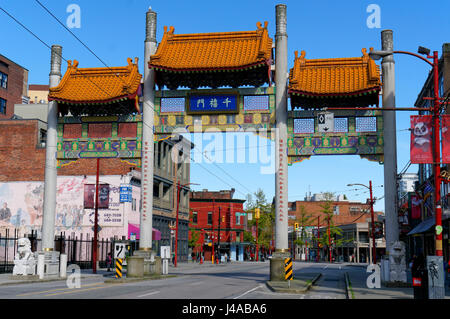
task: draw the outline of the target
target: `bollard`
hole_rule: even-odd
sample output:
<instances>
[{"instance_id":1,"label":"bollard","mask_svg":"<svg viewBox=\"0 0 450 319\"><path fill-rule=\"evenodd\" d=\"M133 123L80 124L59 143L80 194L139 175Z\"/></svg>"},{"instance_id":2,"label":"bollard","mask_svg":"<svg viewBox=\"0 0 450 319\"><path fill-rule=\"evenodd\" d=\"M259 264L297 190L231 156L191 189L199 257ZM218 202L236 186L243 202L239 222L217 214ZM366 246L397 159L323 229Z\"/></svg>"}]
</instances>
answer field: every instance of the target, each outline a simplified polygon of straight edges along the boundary
<instances>
[{"instance_id":1,"label":"bollard","mask_svg":"<svg viewBox=\"0 0 450 319\"><path fill-rule=\"evenodd\" d=\"M115 277L118 278L122 278L122 267L123 259L119 258L117 259L116 260L115 266L116 264L115 270L116 274Z\"/></svg>"},{"instance_id":2,"label":"bollard","mask_svg":"<svg viewBox=\"0 0 450 319\"><path fill-rule=\"evenodd\" d=\"M61 254L60 257L60 277L62 278L66 278L67 276L67 254Z\"/></svg>"},{"instance_id":3,"label":"bollard","mask_svg":"<svg viewBox=\"0 0 450 319\"><path fill-rule=\"evenodd\" d=\"M43 279L44 277L44 271L45 263L44 265L45 255L43 253L39 253L38 256L37 269L37 273L39 277L39 279Z\"/></svg>"}]
</instances>

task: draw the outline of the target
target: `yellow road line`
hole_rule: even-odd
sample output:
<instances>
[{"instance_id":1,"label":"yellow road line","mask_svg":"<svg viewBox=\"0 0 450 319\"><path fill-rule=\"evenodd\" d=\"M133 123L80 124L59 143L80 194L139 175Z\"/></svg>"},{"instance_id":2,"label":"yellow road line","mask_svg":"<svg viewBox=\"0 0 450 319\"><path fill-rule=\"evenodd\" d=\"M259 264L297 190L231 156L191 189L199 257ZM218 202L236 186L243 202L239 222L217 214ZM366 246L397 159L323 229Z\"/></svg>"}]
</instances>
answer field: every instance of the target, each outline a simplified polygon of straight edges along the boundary
<instances>
[{"instance_id":1,"label":"yellow road line","mask_svg":"<svg viewBox=\"0 0 450 319\"><path fill-rule=\"evenodd\" d=\"M101 289L109 287L114 287L119 286L124 284L117 284L111 285L102 283L103 285L104 286L90 288L84 289L78 288L80 289L72 289L69 291L59 293L43 295L46 296L50 296L61 295L66 294L83 292L93 290Z\"/></svg>"},{"instance_id":2,"label":"yellow road line","mask_svg":"<svg viewBox=\"0 0 450 319\"><path fill-rule=\"evenodd\" d=\"M66 287L64 288L54 289L52 290L40 291L28 293L17 295L16 295L17 297L22 296L27 296L31 295L40 294L51 292L59 291L64 290L71 289L71 288ZM82 287L89 286L93 286L103 284L103 282L97 282L99 283L86 284L80 286ZM76 289L76 288L72 288L72 289ZM82 289L80 288L78 288L78 289Z\"/></svg>"}]
</instances>

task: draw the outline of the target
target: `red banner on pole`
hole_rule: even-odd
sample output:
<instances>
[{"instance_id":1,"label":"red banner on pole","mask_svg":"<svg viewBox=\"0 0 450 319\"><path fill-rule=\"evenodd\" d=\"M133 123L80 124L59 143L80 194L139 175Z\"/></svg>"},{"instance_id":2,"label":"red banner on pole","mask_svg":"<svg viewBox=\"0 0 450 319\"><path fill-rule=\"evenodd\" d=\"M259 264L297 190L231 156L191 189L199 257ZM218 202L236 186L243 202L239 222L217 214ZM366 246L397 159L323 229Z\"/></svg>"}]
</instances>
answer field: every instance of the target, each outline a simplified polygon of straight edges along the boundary
<instances>
[{"instance_id":1,"label":"red banner on pole","mask_svg":"<svg viewBox=\"0 0 450 319\"><path fill-rule=\"evenodd\" d=\"M442 117L442 162L445 163L450 163L450 115L441 115Z\"/></svg>"},{"instance_id":2,"label":"red banner on pole","mask_svg":"<svg viewBox=\"0 0 450 319\"><path fill-rule=\"evenodd\" d=\"M84 187L84 208L87 209L93 209L95 204L95 185L93 184L85 184Z\"/></svg>"},{"instance_id":3,"label":"red banner on pole","mask_svg":"<svg viewBox=\"0 0 450 319\"><path fill-rule=\"evenodd\" d=\"M411 218L414 219L419 219L421 216L421 208L420 203L421 205L422 201L417 195L413 195L412 197L411 195Z\"/></svg>"},{"instance_id":4,"label":"red banner on pole","mask_svg":"<svg viewBox=\"0 0 450 319\"><path fill-rule=\"evenodd\" d=\"M109 190L110 192L109 184L100 184L99 187L99 203L98 208L103 209L108 209L109 207Z\"/></svg>"},{"instance_id":5,"label":"red banner on pole","mask_svg":"<svg viewBox=\"0 0 450 319\"><path fill-rule=\"evenodd\" d=\"M432 115L411 115L411 144L410 159L412 164L418 164L433 163L432 130Z\"/></svg>"}]
</instances>

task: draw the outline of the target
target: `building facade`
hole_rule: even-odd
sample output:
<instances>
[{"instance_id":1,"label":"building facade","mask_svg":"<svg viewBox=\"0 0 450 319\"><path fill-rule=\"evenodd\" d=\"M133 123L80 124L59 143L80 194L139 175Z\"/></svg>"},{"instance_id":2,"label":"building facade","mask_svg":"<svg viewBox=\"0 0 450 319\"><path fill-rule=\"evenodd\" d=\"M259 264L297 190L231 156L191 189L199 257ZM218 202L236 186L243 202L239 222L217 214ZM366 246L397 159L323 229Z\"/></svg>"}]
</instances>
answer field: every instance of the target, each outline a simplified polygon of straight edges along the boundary
<instances>
[{"instance_id":1,"label":"building facade","mask_svg":"<svg viewBox=\"0 0 450 319\"><path fill-rule=\"evenodd\" d=\"M326 247L320 247L318 250L318 244L311 239L317 236L317 230L319 229L320 233L327 232L328 221L326 220L326 216L323 212L323 206L328 202L324 201L318 201L310 200L308 201L301 201L289 202L289 246L293 254L294 258L305 260L316 260L320 255L320 260L326 260L328 255L325 251ZM333 248L333 254L337 260L350 261L350 256L355 255L355 260L366 262L362 256L369 257L369 244L365 238L368 238L368 224L371 220L370 204L343 200L334 200L329 202L333 211L332 220L332 224L343 230L343 238L346 240L353 238L351 242L347 242L341 246ZM385 255L385 244L383 239L376 244L377 250L377 255ZM374 221L383 221L384 216L382 212L374 212ZM301 238L302 234L308 244L300 246L294 243L295 240ZM334 199L340 199L343 198L339 196ZM298 229L294 229L297 223ZM306 196L310 199L314 198Z\"/></svg>"},{"instance_id":2,"label":"building facade","mask_svg":"<svg viewBox=\"0 0 450 319\"><path fill-rule=\"evenodd\" d=\"M214 253L215 258L219 258L227 256L234 261L243 261L245 245L243 241L246 222L246 216L244 212L243 204L246 200L237 199L233 199L234 189L229 190L213 191L204 190L191 192L190 199L190 211L189 238L197 239L192 248L193 256L203 255L205 262L212 262Z\"/></svg>"},{"instance_id":3,"label":"building facade","mask_svg":"<svg viewBox=\"0 0 450 319\"><path fill-rule=\"evenodd\" d=\"M413 200L410 200L408 204L404 202L399 203L399 212L410 217L411 226L411 230L401 238L407 245L407 249L410 257L414 254L435 255L434 208L434 177L432 164L419 164L418 175L418 182L413 194ZM441 56L439 59L438 86L439 96L448 100L450 87L450 43L443 43ZM449 187L448 183L441 183L442 212L443 240L443 250L444 260L448 261L450 253L449 240L450 207L448 198L449 192ZM424 84L415 102L415 107L431 107L433 101L424 98L434 97L434 89L433 72L429 72ZM446 115L450 113L449 104L444 107ZM449 170L448 165L441 165L441 171ZM430 114L428 111L419 111L420 116ZM418 203L414 206L414 200ZM420 215L415 214L416 210Z\"/></svg>"},{"instance_id":4,"label":"building facade","mask_svg":"<svg viewBox=\"0 0 450 319\"><path fill-rule=\"evenodd\" d=\"M2 55L0 53L0 119L8 119L12 117L14 113L14 104L23 103L28 103L28 70Z\"/></svg>"},{"instance_id":5,"label":"building facade","mask_svg":"<svg viewBox=\"0 0 450 319\"><path fill-rule=\"evenodd\" d=\"M20 234L26 234L35 231L40 236L42 221L42 209L45 160L45 134L47 127L45 122L35 119L23 119L19 120L0 120L0 203L3 208L5 204L10 213L0 220L0 229L20 228ZM100 183L109 184L109 209L101 210L100 216L107 214L118 215L110 220L100 219L102 229L99 233L99 238L109 238L130 239L131 232L139 238L140 187L141 181L139 168L121 159L103 158L100 162ZM84 238L93 237L91 209L84 208L84 190L86 184L94 184L97 171L95 159L79 159L58 169L58 185L55 236L64 233L72 237L84 234ZM172 240L169 226L174 224L176 219L176 183L187 184L190 179L190 163L184 162L175 164L172 160L171 152L177 141L171 139L155 142L155 152L154 159L155 171L153 193L153 227L158 239L154 244L154 250L159 254L160 245L169 245ZM180 224L179 243L179 261L187 260L188 250L187 246L189 209L189 189L183 189L180 193L179 220ZM124 203L119 201L119 187L124 184L132 186L132 201Z\"/></svg>"},{"instance_id":6,"label":"building facade","mask_svg":"<svg viewBox=\"0 0 450 319\"><path fill-rule=\"evenodd\" d=\"M29 103L32 104L44 104L48 103L49 85L35 84L29 84L28 89Z\"/></svg>"}]
</instances>

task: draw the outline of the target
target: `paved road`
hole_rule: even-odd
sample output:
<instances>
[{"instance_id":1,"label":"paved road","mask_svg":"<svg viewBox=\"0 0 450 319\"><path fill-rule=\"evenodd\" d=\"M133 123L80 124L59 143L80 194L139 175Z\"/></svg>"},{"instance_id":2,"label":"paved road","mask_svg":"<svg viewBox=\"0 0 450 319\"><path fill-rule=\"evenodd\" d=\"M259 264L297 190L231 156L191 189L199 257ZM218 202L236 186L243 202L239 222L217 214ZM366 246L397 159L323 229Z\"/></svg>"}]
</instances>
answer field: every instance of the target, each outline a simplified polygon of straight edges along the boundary
<instances>
[{"instance_id":1,"label":"paved road","mask_svg":"<svg viewBox=\"0 0 450 319\"><path fill-rule=\"evenodd\" d=\"M235 263L220 265L206 265L201 267L197 264L179 264L178 268L170 267L169 274L173 274L177 277L154 280L115 284L104 283L104 278L100 276L93 276L81 279L81 288L68 288L65 281L50 282L44 283L0 286L0 299L32 299L36 298L43 299L115 299L341 299L345 298L344 271L336 265L300 263L296 262L294 266L294 277L302 273L324 273L311 291L304 294L295 294L277 293L270 290L265 284L269 277L270 263L266 262L257 262Z\"/></svg>"}]
</instances>

